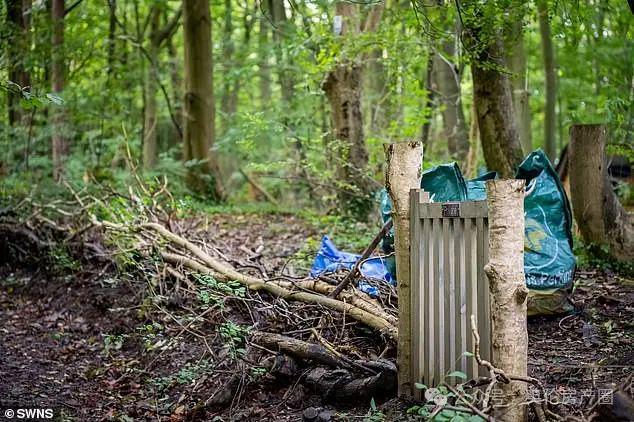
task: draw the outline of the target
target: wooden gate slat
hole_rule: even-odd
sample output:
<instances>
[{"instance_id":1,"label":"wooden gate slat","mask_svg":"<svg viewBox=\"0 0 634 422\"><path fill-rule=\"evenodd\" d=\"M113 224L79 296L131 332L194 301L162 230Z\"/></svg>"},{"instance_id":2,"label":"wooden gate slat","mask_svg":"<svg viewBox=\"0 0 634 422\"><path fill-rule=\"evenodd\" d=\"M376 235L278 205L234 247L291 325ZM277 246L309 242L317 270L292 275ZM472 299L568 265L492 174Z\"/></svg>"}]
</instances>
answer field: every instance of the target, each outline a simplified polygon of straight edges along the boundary
<instances>
[{"instance_id":1,"label":"wooden gate slat","mask_svg":"<svg viewBox=\"0 0 634 422\"><path fill-rule=\"evenodd\" d=\"M413 189L411 196L412 207L411 240L412 304L415 308L412 314L412 353L413 383L421 382L429 386L437 385L444 381L456 381L451 379L445 380L447 373L457 370L464 372L472 379L479 375L476 361L463 355L465 351L473 352L474 344L470 326L470 315L475 316L482 340L482 358L490 357L490 317L488 283L483 268L488 258L488 226L486 201L471 201L445 207L445 217L442 203L429 203L428 193ZM414 395L420 399L420 391L414 390Z\"/></svg>"}]
</instances>

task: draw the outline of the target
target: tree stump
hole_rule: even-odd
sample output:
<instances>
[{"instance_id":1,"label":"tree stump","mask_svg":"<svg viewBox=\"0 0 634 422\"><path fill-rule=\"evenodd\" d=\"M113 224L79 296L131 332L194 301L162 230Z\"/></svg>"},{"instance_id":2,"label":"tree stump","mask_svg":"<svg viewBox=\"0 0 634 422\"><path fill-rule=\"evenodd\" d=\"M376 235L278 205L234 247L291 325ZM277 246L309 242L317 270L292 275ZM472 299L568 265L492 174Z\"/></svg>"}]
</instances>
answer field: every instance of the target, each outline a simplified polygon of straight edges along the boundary
<instances>
[{"instance_id":1,"label":"tree stump","mask_svg":"<svg viewBox=\"0 0 634 422\"><path fill-rule=\"evenodd\" d=\"M525 284L524 267L524 190L525 182L521 180L489 180L487 186L489 225L489 261L484 268L489 279L492 329L492 359L495 366L510 375L527 376L527 357L528 345L527 322L527 302L528 290ZM524 421L526 417L526 406L522 404L526 397L526 385L520 382L512 382L508 384L498 384L503 393L504 407L494 408L493 414L496 419L503 421Z\"/></svg>"},{"instance_id":2,"label":"tree stump","mask_svg":"<svg viewBox=\"0 0 634 422\"><path fill-rule=\"evenodd\" d=\"M423 153L422 143L413 141L389 144L384 146L386 157L386 188L393 204L392 218L395 232L395 249L399 304L398 345L397 355L398 375L398 396L408 396L412 394L411 375L411 309L410 286L410 190L414 188L420 188Z\"/></svg>"}]
</instances>

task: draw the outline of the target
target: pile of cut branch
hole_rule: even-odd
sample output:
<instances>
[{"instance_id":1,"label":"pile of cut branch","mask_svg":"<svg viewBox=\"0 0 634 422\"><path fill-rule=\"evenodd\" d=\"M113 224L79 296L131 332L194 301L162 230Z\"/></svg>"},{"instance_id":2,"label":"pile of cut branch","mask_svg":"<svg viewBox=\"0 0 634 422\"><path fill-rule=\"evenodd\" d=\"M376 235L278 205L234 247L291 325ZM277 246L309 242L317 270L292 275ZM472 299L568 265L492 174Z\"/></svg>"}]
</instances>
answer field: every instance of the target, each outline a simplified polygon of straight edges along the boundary
<instances>
[{"instance_id":1,"label":"pile of cut branch","mask_svg":"<svg viewBox=\"0 0 634 422\"><path fill-rule=\"evenodd\" d=\"M222 301L236 303L244 317L240 323L249 327L244 353L234 360L234 375L224 383L228 386L198 404L206 406L227 404L243 386L251 367L265 368L271 376L287 376L291 367L294 377L322 396L334 399L354 398L361 399L390 393L396 387L396 367L387 357L394 355L397 335L396 299L395 292L383 289L386 294L381 298L372 298L355 287L359 272L340 271L317 278L296 277L282 271L255 271L231 256L239 251L220 249L207 232L190 223L195 217L177 218L167 186L160 186L156 192L143 191L124 194L110 190L100 195L74 191L69 185L71 200L45 205L28 200L6 213L0 237L12 237L11 244L18 248L28 240L29 251L12 251L11 255L46 256L61 243L70 246L82 260L104 262L104 270L117 268L148 282L144 287L154 296L155 310L181 325L177 336L190 335L203 341L211 355L217 355L221 344L210 344L209 322L220 320L213 314L223 314L223 309L213 306L200 312L193 309L191 322L185 324L168 305L172 297L192 304L203 286L199 282L203 277L221 284L244 287L244 296L234 295L231 289L221 289Z\"/></svg>"}]
</instances>

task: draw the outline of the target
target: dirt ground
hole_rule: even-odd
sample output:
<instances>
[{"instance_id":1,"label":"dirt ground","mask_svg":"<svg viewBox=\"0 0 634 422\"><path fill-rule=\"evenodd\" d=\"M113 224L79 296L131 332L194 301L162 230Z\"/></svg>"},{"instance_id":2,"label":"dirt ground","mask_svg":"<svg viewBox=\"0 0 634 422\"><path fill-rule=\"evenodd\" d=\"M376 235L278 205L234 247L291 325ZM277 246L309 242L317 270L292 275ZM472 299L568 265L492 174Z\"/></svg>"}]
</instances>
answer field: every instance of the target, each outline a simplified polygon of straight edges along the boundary
<instances>
[{"instance_id":1,"label":"dirt ground","mask_svg":"<svg viewBox=\"0 0 634 422\"><path fill-rule=\"evenodd\" d=\"M128 421L135 420L268 420L272 421L301 420L305 408L312 407L329 410L322 413L322 420L405 420L408 404L377 398L378 409L371 410L369 401L354 403L327 403L295 379L256 377L221 406L197 408L196 403L212 396L224 387L221 381L236 378L217 376L232 368L223 366L231 350L214 348L213 334L189 332L169 317L173 314L183 315L191 304L170 297L161 305L153 304L144 289L124 275L116 276L112 269L83 262L82 269L55 275L45 268L17 268L7 265L0 268L0 405L4 408L12 406L41 406L55 409L56 419L89 421L112 420ZM634 282L609 273L585 269L578 271L573 299L578 311L566 316L532 318L529 322L529 374L545 382L550 397L562 403L560 410L572 413L590 400L596 390L621 383L631 372L634 359ZM319 237L318 229L295 216L215 216L205 223L215 246L228 255L242 260L241 246L248 245L251 250L262 249L261 257L252 263L256 270L274 274L282 268L292 266L298 274L305 270L305 259L299 254L309 237ZM224 317L239 319L238 305L227 304ZM151 311L156 306L164 306L167 311L161 314ZM214 334L216 321L209 321L209 332Z\"/></svg>"}]
</instances>

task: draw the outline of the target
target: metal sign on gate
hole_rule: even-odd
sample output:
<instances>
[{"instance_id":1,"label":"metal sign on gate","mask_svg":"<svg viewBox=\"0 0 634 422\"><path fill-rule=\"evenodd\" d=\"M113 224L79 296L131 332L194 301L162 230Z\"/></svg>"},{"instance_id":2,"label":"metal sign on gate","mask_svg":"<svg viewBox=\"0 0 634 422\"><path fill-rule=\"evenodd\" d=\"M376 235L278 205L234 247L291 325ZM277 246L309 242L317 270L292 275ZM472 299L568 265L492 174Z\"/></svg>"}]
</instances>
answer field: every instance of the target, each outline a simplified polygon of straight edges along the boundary
<instances>
[{"instance_id":1,"label":"metal sign on gate","mask_svg":"<svg viewBox=\"0 0 634 422\"><path fill-rule=\"evenodd\" d=\"M431 203L427 192L417 188L410 191L411 213L411 304L412 384L421 383L431 386L454 381L444 377L454 371L464 372L470 379L478 376L477 364L474 358L464 354L474 350L474 342L471 330L470 319L472 314L476 317L477 325L481 340L480 353L483 359L490 360L491 354L490 334L491 330L488 280L484 272L484 266L488 259L488 222L486 201L472 201L456 203ZM414 395L420 398L420 391L413 391Z\"/></svg>"}]
</instances>

